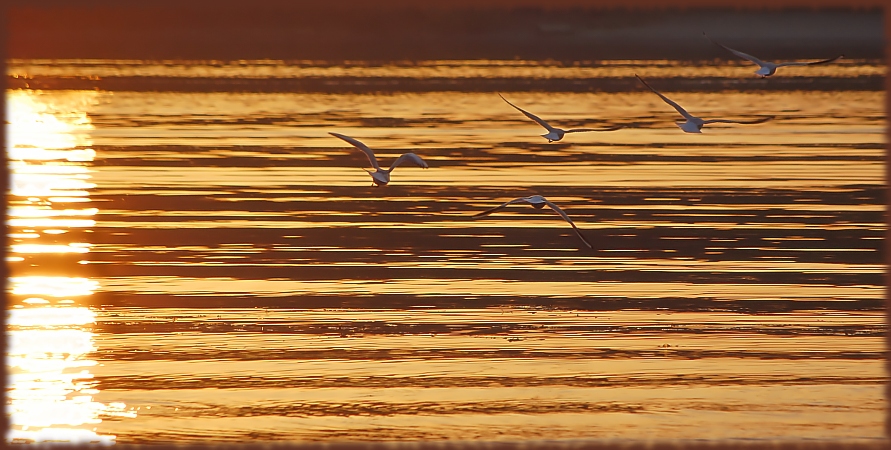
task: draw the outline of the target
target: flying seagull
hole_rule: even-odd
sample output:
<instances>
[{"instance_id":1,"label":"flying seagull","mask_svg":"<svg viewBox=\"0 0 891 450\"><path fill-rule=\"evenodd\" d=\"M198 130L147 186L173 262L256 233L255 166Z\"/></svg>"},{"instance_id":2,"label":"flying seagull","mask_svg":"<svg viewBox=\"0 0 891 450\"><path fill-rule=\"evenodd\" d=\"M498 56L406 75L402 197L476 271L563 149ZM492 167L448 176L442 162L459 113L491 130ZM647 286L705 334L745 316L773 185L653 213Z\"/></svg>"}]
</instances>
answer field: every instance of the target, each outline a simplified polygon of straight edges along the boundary
<instances>
[{"instance_id":1,"label":"flying seagull","mask_svg":"<svg viewBox=\"0 0 891 450\"><path fill-rule=\"evenodd\" d=\"M518 107L507 100L500 94L499 95L502 99L511 106L518 110L526 116L546 129L549 132L541 136L547 139L549 143L559 141L563 138L566 133L568 133L602 131L613 131L624 127L622 126L613 126L601 129L581 128L565 130L551 126L547 122L535 115Z\"/></svg>"},{"instance_id":2,"label":"flying seagull","mask_svg":"<svg viewBox=\"0 0 891 450\"><path fill-rule=\"evenodd\" d=\"M657 91L644 81L642 78L635 74L636 77L648 88L668 104L675 108L686 120L685 122L676 122L677 126L687 133L700 133L703 126L707 124L716 123L756 124L765 122L772 119L773 115L750 121L740 121L725 119L710 119L706 120L692 115L675 102L669 99L665 96Z\"/></svg>"},{"instance_id":3,"label":"flying seagull","mask_svg":"<svg viewBox=\"0 0 891 450\"><path fill-rule=\"evenodd\" d=\"M556 205L549 201L544 197L540 195L534 195L530 196L517 198L504 203L498 206L474 215L471 217L476 218L483 217L505 208L510 205L524 202L531 204L534 208L539 209L543 208L546 205L563 217L573 228L578 237L581 239L588 248L592 248L592 246L581 233L579 229L564 211Z\"/></svg>"},{"instance_id":4,"label":"flying seagull","mask_svg":"<svg viewBox=\"0 0 891 450\"><path fill-rule=\"evenodd\" d=\"M765 78L774 74L779 67L792 66L801 66L823 64L833 62L844 57L841 55L834 58L811 62L787 62L775 63L763 61L753 56L730 48L713 40L703 31L703 35L713 43L734 54L739 57L747 60L758 65L759 69L755 73L762 78Z\"/></svg>"},{"instance_id":5,"label":"flying seagull","mask_svg":"<svg viewBox=\"0 0 891 450\"><path fill-rule=\"evenodd\" d=\"M405 162L411 162L420 167L424 168L428 168L428 164L422 159L414 153L404 153L396 159L388 169L382 169L378 163L373 151L367 146L361 142L353 138L338 133L330 132L330 134L347 142L355 147L365 153L375 171L364 169L371 175L373 183L372 186L375 187L388 184L390 180L390 174L396 167Z\"/></svg>"}]
</instances>

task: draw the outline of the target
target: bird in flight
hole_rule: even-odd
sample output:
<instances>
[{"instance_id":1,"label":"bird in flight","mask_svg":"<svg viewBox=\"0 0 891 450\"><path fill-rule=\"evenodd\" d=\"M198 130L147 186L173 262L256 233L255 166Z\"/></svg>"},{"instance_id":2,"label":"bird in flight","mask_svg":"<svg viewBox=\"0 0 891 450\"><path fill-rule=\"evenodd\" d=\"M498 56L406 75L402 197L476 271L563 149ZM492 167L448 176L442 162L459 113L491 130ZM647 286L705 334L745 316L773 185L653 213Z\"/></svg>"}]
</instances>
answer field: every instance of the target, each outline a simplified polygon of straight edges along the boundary
<instances>
[{"instance_id":1,"label":"bird in flight","mask_svg":"<svg viewBox=\"0 0 891 450\"><path fill-rule=\"evenodd\" d=\"M388 184L390 180L390 173L398 166L405 162L410 162L422 168L428 168L428 164L416 154L410 152L403 154L396 159L388 169L384 169L380 167L373 151L363 143L353 138L338 133L330 132L330 134L347 142L355 147L365 153L375 171L365 169L372 178L373 183L372 186L375 187Z\"/></svg>"},{"instance_id":2,"label":"bird in flight","mask_svg":"<svg viewBox=\"0 0 891 450\"><path fill-rule=\"evenodd\" d=\"M599 129L581 128L565 130L551 126L547 122L535 115L518 107L507 100L500 94L499 95L502 99L511 106L518 110L530 119L534 121L546 129L549 132L540 136L547 139L549 143L559 141L563 138L566 133L568 133L602 131L615 131L624 127L620 125Z\"/></svg>"},{"instance_id":3,"label":"bird in flight","mask_svg":"<svg viewBox=\"0 0 891 450\"><path fill-rule=\"evenodd\" d=\"M830 63L842 58L844 54L833 58L811 62L787 62L775 63L763 61L755 57L728 47L713 40L703 31L703 35L713 43L721 47L739 57L747 60L759 66L759 68L756 72L762 79L775 74L778 68L788 66L801 66L823 64Z\"/></svg>"},{"instance_id":4,"label":"bird in flight","mask_svg":"<svg viewBox=\"0 0 891 450\"><path fill-rule=\"evenodd\" d=\"M541 195L531 195L533 196L521 197L511 200L491 209L481 212L472 216L474 218L478 218L483 217L505 208L510 205L521 203L530 203L534 208L539 209L548 206L557 213L572 226L576 234L588 248L594 248L581 233L579 229L564 211Z\"/></svg>"},{"instance_id":5,"label":"bird in flight","mask_svg":"<svg viewBox=\"0 0 891 450\"><path fill-rule=\"evenodd\" d=\"M648 88L668 104L675 108L686 120L685 122L676 122L677 126L687 133L700 133L703 126L707 124L716 123L758 124L773 119L773 116L764 117L750 121L743 121L724 119L704 119L694 116L689 113L677 103L671 100L653 88L640 77L635 74L636 77Z\"/></svg>"}]
</instances>

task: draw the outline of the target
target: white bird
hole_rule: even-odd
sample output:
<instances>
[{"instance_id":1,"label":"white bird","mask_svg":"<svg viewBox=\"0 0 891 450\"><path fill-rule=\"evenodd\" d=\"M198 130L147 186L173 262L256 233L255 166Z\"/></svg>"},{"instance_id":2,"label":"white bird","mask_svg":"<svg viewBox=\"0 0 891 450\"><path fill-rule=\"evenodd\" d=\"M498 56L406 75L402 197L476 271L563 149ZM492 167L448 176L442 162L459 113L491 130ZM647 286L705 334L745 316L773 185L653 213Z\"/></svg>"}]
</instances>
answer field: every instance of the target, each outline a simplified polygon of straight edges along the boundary
<instances>
[{"instance_id":1,"label":"white bird","mask_svg":"<svg viewBox=\"0 0 891 450\"><path fill-rule=\"evenodd\" d=\"M535 115L518 107L507 100L500 94L499 95L502 99L511 106L518 110L526 116L546 129L549 132L541 136L547 139L549 143L551 142L560 141L566 133L601 131L613 131L624 127L622 126L613 126L601 129L582 128L565 130L551 126L547 122Z\"/></svg>"},{"instance_id":2,"label":"white bird","mask_svg":"<svg viewBox=\"0 0 891 450\"><path fill-rule=\"evenodd\" d=\"M823 64L833 62L844 57L841 55L834 58L811 62L787 62L775 63L763 61L753 56L730 48L713 40L703 31L703 35L713 43L740 57L758 65L759 69L755 73L762 78L765 78L774 74L779 67L792 66L801 66Z\"/></svg>"},{"instance_id":3,"label":"white bird","mask_svg":"<svg viewBox=\"0 0 891 450\"><path fill-rule=\"evenodd\" d=\"M411 162L420 167L424 168L428 168L428 164L416 154L410 152L403 154L396 159L388 169L382 169L379 165L374 153L370 148L363 143L353 138L338 133L331 132L328 133L349 143L366 154L371 164L375 171L364 169L371 175L373 182L373 187L381 185L387 185L390 180L390 174L396 167L405 162Z\"/></svg>"},{"instance_id":4,"label":"white bird","mask_svg":"<svg viewBox=\"0 0 891 450\"><path fill-rule=\"evenodd\" d=\"M687 133L700 133L703 126L707 124L718 123L756 124L765 122L772 119L773 115L750 121L741 121L725 119L710 119L706 120L692 115L675 102L669 99L646 83L642 78L635 74L636 77L648 88L660 97L668 104L675 108L686 120L685 122L676 122L677 126Z\"/></svg>"},{"instance_id":5,"label":"white bird","mask_svg":"<svg viewBox=\"0 0 891 450\"><path fill-rule=\"evenodd\" d=\"M588 248L593 248L592 246L581 233L579 229L564 211L541 195L534 195L530 196L517 198L504 203L498 206L474 215L471 217L477 218L489 215L510 205L524 202L530 204L537 209L541 209L546 205L563 217L573 228L578 237L581 239Z\"/></svg>"}]
</instances>

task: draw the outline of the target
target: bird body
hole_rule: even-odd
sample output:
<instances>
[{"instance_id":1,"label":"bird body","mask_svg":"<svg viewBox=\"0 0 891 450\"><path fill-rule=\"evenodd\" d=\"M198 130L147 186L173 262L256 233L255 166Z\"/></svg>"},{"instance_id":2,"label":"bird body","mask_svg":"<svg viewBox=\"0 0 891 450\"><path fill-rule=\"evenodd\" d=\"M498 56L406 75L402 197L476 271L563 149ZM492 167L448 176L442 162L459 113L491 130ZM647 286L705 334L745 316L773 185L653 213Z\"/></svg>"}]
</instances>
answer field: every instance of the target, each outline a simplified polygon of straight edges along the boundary
<instances>
[{"instance_id":1,"label":"bird body","mask_svg":"<svg viewBox=\"0 0 891 450\"><path fill-rule=\"evenodd\" d=\"M811 62L788 62L774 63L761 60L753 56L728 47L713 40L703 31L703 35L713 43L721 47L739 57L747 60L759 66L758 70L754 73L762 78L765 78L775 74L778 68L788 66L800 66L824 64L833 62L844 57L844 54L833 58Z\"/></svg>"},{"instance_id":2,"label":"bird body","mask_svg":"<svg viewBox=\"0 0 891 450\"><path fill-rule=\"evenodd\" d=\"M704 125L714 123L726 123L751 124L762 123L772 119L774 116L765 117L750 121L743 121L724 119L703 119L691 114L678 104L665 96L653 88L640 77L635 74L638 80L658 96L665 102L675 108L677 112L687 120L683 122L676 122L677 126L687 133L700 133Z\"/></svg>"},{"instance_id":3,"label":"bird body","mask_svg":"<svg viewBox=\"0 0 891 450\"><path fill-rule=\"evenodd\" d=\"M572 226L576 234L588 248L594 248L581 233L579 229L564 211L541 195L531 195L533 196L521 197L511 200L500 205L472 216L474 218L478 218L486 216L514 204L523 203L527 203L537 209L541 209L545 206L549 207L557 213Z\"/></svg>"},{"instance_id":4,"label":"bird body","mask_svg":"<svg viewBox=\"0 0 891 450\"><path fill-rule=\"evenodd\" d=\"M429 168L428 164L421 158L412 152L401 154L391 165L388 169L381 168L372 149L371 149L363 143L353 138L338 133L330 132L330 134L345 141L365 153L370 163L375 170L374 171L365 169L372 178L373 186L387 185L390 181L391 172L398 166L405 162L410 162L422 168Z\"/></svg>"},{"instance_id":5,"label":"bird body","mask_svg":"<svg viewBox=\"0 0 891 450\"><path fill-rule=\"evenodd\" d=\"M552 126L542 119L535 115L523 109L518 107L507 100L500 94L498 95L507 103L522 113L527 117L546 129L548 132L542 135L541 136L548 140L549 143L559 141L568 133L602 131L613 131L624 127L622 126L614 126L601 129L582 128L566 130Z\"/></svg>"}]
</instances>

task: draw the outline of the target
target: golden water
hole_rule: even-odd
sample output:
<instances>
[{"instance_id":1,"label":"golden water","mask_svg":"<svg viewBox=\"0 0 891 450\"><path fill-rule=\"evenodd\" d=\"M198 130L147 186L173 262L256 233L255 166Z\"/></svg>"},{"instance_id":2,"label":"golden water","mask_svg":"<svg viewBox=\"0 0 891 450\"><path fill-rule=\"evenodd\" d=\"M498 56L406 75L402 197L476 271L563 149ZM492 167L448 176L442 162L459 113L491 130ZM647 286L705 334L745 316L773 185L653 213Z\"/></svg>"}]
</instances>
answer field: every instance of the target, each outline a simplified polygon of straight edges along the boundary
<instances>
[{"instance_id":1,"label":"golden water","mask_svg":"<svg viewBox=\"0 0 891 450\"><path fill-rule=\"evenodd\" d=\"M10 224L9 396L10 442L109 442L305 440L751 438L878 440L883 436L884 341L883 276L885 114L882 91L664 92L696 115L735 118L776 115L776 120L756 125L711 125L700 136L680 132L673 109L645 90L613 93L502 92L507 99L564 128L619 123L631 127L609 133L577 133L551 145L539 136L544 131L491 93L357 93L214 93L9 90ZM480 76L563 77L626 76L630 66L662 76L695 77L699 68L723 76L748 76L745 68L685 67L672 62L624 62L580 69L532 62L443 62L367 67L268 62L167 64L135 61L15 61L10 70L45 76L330 76L445 77ZM400 166L387 187L372 188L364 155L327 133L347 133L375 149L384 166L406 150L424 157L430 169ZM514 197L541 193L565 210L595 247L589 251L555 213L518 204L478 220L470 216ZM876 70L871 64L819 65L820 76L850 77Z\"/></svg>"}]
</instances>

